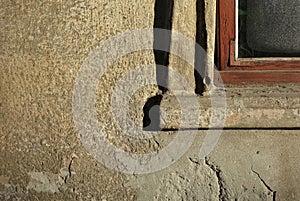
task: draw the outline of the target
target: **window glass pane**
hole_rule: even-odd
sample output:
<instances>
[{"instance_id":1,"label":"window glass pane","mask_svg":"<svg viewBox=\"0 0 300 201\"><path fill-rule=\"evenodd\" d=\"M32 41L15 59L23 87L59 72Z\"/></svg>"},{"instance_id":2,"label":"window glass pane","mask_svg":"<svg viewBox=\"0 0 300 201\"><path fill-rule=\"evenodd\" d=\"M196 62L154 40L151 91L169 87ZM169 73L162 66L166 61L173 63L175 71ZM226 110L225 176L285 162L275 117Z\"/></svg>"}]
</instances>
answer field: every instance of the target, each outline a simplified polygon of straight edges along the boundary
<instances>
[{"instance_id":1,"label":"window glass pane","mask_svg":"<svg viewBox=\"0 0 300 201\"><path fill-rule=\"evenodd\" d=\"M237 28L238 38L238 58L261 57L300 57L300 0L238 0L238 24Z\"/></svg>"}]
</instances>

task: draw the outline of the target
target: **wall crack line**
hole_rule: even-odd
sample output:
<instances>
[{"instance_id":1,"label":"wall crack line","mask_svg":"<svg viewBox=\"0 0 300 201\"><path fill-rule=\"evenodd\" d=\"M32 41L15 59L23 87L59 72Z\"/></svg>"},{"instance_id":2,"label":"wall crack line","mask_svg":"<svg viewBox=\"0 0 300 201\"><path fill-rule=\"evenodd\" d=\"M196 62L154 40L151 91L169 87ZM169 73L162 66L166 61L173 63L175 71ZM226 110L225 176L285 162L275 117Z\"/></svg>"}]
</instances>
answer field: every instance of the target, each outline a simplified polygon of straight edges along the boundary
<instances>
[{"instance_id":1,"label":"wall crack line","mask_svg":"<svg viewBox=\"0 0 300 201\"><path fill-rule=\"evenodd\" d=\"M71 171L72 166L71 168L73 162L75 158L79 158L75 155L73 155L67 167L68 176L67 174L64 178L64 183L67 184L67 180L72 177L72 169Z\"/></svg>"},{"instance_id":2,"label":"wall crack line","mask_svg":"<svg viewBox=\"0 0 300 201\"><path fill-rule=\"evenodd\" d=\"M221 201L228 200L228 194L226 189L224 185L224 181L221 177L221 172L223 172L219 169L221 168L219 168L208 161L207 157L205 157L205 163L215 174L218 182L219 190L219 200Z\"/></svg>"},{"instance_id":3,"label":"wall crack line","mask_svg":"<svg viewBox=\"0 0 300 201\"><path fill-rule=\"evenodd\" d=\"M277 200L276 199L276 194L277 192L272 189L264 180L260 175L258 172L253 169L253 165L251 168L251 170L252 172L257 175L260 180L263 184L273 195L273 201Z\"/></svg>"}]
</instances>

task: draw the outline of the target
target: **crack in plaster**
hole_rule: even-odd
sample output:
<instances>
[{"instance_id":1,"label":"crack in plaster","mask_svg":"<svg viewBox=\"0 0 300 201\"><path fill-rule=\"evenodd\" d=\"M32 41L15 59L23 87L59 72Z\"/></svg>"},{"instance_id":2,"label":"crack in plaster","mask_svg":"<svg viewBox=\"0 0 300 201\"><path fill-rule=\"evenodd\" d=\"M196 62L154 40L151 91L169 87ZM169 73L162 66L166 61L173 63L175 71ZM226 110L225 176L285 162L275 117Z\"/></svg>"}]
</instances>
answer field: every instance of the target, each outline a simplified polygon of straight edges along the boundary
<instances>
[{"instance_id":1,"label":"crack in plaster","mask_svg":"<svg viewBox=\"0 0 300 201\"><path fill-rule=\"evenodd\" d=\"M68 181L72 176L76 174L72 169L72 165L74 161L78 156L74 154L73 154L71 160L65 163L64 168L62 168L58 174L56 174L49 172L29 172L28 174L30 175L31 179L27 186L27 189L30 190L32 189L38 192L45 192L54 193L63 192L64 189L66 189L66 185Z\"/></svg>"},{"instance_id":2,"label":"crack in plaster","mask_svg":"<svg viewBox=\"0 0 300 201\"><path fill-rule=\"evenodd\" d=\"M221 177L221 172L222 172L219 167L218 167L214 165L210 162L209 162L207 157L205 157L205 164L214 172L215 172L216 177L218 182L219 190L219 200L221 201L230 199L228 198L228 194L226 188L224 184L225 183L223 179Z\"/></svg>"},{"instance_id":3,"label":"crack in plaster","mask_svg":"<svg viewBox=\"0 0 300 201\"><path fill-rule=\"evenodd\" d=\"M74 156L73 155L67 167L68 175L66 175L64 179L64 183L66 184L68 179L71 178L72 174L71 168L73 161L76 157Z\"/></svg>"},{"instance_id":4,"label":"crack in plaster","mask_svg":"<svg viewBox=\"0 0 300 201\"><path fill-rule=\"evenodd\" d=\"M272 189L263 179L258 172L253 169L253 165L251 168L251 170L252 172L257 175L260 180L267 189L268 190L273 194L273 201L276 201L276 194L277 192Z\"/></svg>"}]
</instances>

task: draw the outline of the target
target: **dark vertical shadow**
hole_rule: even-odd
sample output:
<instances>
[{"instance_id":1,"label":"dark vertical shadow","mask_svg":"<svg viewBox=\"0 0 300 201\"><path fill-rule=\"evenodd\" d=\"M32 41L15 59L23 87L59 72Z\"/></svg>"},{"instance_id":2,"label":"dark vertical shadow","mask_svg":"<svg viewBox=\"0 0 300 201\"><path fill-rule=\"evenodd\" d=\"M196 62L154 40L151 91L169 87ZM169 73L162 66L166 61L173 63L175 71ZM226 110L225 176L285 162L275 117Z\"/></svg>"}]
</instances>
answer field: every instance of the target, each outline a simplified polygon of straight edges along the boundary
<instances>
[{"instance_id":1,"label":"dark vertical shadow","mask_svg":"<svg viewBox=\"0 0 300 201\"><path fill-rule=\"evenodd\" d=\"M196 94L202 95L205 89L205 84L204 86L203 80L205 76L206 68L206 62L207 38L207 34L205 20L205 4L204 0L197 0L196 7L197 18L196 21L196 43L202 48L200 48L196 46L195 49L195 72L194 70L195 82L196 86L195 91Z\"/></svg>"},{"instance_id":2,"label":"dark vertical shadow","mask_svg":"<svg viewBox=\"0 0 300 201\"><path fill-rule=\"evenodd\" d=\"M216 68L219 69L220 69L220 65L219 56L220 51L219 47L220 47L218 36L220 35L218 26L220 21L219 18L219 6L217 6L216 11L217 15L216 16L216 24L217 26L215 28L215 45L214 43L215 47L214 62L216 64ZM217 1L217 5L219 4L219 0Z\"/></svg>"},{"instance_id":3,"label":"dark vertical shadow","mask_svg":"<svg viewBox=\"0 0 300 201\"><path fill-rule=\"evenodd\" d=\"M172 28L172 18L173 14L174 0L156 0L155 2L155 6L154 29L157 28L169 30L173 29ZM171 39L171 31L169 35L163 34L159 32L154 31L154 42L153 47L157 47L159 46L163 47L167 47L167 52L159 50L154 49L154 53L156 65L162 65L167 67L169 64L169 54ZM160 68L156 68L156 77L159 88L163 93L167 91L168 81L168 72L167 68L163 70Z\"/></svg>"},{"instance_id":4,"label":"dark vertical shadow","mask_svg":"<svg viewBox=\"0 0 300 201\"><path fill-rule=\"evenodd\" d=\"M174 0L155 0L155 6L154 10L155 14L154 19L154 30L153 34L154 38L154 42L153 47L156 66L160 65L168 67L169 63L169 56L171 41L171 30L168 35L164 32L159 31L155 31L155 29L159 29L172 30L172 18L173 14ZM146 103L143 108L144 117L143 118L143 126L144 130L155 131L160 130L160 108L161 101L163 97L162 95L158 95L148 99ZM156 81L158 86L160 90L164 93L169 89L167 89L168 83L168 68L160 68L156 67ZM165 49L166 51L157 50L157 46L158 47Z\"/></svg>"}]
</instances>

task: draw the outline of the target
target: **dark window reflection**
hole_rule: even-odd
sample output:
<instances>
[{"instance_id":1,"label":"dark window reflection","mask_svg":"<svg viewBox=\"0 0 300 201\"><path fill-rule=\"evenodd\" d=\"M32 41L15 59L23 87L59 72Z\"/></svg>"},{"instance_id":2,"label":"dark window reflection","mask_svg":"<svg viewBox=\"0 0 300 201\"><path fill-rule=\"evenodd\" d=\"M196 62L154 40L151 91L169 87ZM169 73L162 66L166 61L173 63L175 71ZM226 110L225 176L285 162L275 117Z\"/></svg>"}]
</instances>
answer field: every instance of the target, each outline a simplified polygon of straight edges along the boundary
<instances>
[{"instance_id":1,"label":"dark window reflection","mask_svg":"<svg viewBox=\"0 0 300 201\"><path fill-rule=\"evenodd\" d=\"M238 17L238 36L239 40L238 47L238 52L239 58L260 57L300 57L300 0L239 0Z\"/></svg>"}]
</instances>

